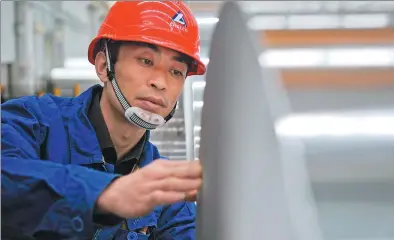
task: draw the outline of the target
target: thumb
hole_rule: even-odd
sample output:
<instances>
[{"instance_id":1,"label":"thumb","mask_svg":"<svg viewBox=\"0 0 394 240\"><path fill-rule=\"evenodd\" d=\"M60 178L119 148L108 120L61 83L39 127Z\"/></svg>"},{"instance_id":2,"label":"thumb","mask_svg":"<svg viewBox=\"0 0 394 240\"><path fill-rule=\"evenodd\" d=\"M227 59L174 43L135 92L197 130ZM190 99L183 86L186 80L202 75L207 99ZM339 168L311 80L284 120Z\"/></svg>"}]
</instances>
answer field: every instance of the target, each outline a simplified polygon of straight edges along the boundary
<instances>
[{"instance_id":1,"label":"thumb","mask_svg":"<svg viewBox=\"0 0 394 240\"><path fill-rule=\"evenodd\" d=\"M192 190L194 191L187 192L185 197L185 201L193 201L193 202L197 200L197 196L198 190Z\"/></svg>"}]
</instances>

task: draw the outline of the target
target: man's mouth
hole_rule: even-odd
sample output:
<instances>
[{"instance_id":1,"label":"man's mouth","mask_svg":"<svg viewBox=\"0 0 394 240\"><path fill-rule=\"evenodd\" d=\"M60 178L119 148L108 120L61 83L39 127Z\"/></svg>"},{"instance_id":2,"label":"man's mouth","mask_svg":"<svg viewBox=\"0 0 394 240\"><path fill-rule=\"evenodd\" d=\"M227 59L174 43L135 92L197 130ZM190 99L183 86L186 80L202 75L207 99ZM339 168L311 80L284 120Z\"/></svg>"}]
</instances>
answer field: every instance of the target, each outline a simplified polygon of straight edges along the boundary
<instances>
[{"instance_id":1,"label":"man's mouth","mask_svg":"<svg viewBox=\"0 0 394 240\"><path fill-rule=\"evenodd\" d=\"M161 108L165 108L165 104L163 99L152 97L148 97L144 98L139 98L138 101L138 105L143 109L152 112L156 112Z\"/></svg>"}]
</instances>

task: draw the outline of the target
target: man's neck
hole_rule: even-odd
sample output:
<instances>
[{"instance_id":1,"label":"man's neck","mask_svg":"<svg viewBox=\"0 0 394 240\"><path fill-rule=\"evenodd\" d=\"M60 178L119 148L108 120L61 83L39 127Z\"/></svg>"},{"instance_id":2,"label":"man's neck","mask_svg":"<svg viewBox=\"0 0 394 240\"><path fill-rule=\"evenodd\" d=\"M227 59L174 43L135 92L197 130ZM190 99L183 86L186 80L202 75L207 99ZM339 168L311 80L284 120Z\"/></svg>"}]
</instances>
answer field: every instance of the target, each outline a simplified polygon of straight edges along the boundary
<instances>
[{"instance_id":1,"label":"man's neck","mask_svg":"<svg viewBox=\"0 0 394 240\"><path fill-rule=\"evenodd\" d=\"M100 102L100 107L102 111L103 117L106 124L112 141L114 145L115 149L117 153L117 160L121 159L121 158L135 146L143 136L146 130L137 127L131 124L127 121L123 115L119 114L109 102L107 95L104 90Z\"/></svg>"}]
</instances>

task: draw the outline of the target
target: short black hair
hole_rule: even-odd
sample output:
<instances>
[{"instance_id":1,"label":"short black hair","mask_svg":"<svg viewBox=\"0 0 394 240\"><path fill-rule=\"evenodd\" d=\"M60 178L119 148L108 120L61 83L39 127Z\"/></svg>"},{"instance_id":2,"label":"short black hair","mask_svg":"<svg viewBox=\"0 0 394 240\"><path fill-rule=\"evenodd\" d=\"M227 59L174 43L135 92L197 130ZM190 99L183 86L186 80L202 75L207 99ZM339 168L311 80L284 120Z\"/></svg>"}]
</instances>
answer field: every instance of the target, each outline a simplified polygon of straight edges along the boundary
<instances>
[{"instance_id":1,"label":"short black hair","mask_svg":"<svg viewBox=\"0 0 394 240\"><path fill-rule=\"evenodd\" d=\"M140 46L147 46L152 48L156 48L158 47L153 44L143 42L131 41L117 41L104 39L100 39L97 43L94 48L93 53L94 58L96 58L97 54L100 52L105 52L105 41L108 41L107 46L108 46L108 50L111 57L111 64L115 64L118 58L120 46L124 44L128 44ZM195 72L197 69L197 62L191 57L185 54L178 52L182 61L186 63L188 68L188 73L191 72Z\"/></svg>"}]
</instances>

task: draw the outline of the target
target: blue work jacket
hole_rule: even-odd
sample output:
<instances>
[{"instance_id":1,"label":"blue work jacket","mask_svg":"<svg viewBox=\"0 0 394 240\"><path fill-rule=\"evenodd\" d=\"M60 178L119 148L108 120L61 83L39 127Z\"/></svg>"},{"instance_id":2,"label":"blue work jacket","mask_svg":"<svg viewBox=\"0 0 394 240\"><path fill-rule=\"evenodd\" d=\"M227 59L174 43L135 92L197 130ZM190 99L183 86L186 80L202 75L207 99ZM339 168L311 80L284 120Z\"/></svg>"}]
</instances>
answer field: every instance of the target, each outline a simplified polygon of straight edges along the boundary
<instances>
[{"instance_id":1,"label":"blue work jacket","mask_svg":"<svg viewBox=\"0 0 394 240\"><path fill-rule=\"evenodd\" d=\"M94 86L75 98L56 97L52 95L45 95L39 98L31 96L8 101L2 105L1 114L2 125L1 152L1 166L2 175L1 179L2 235L3 239L93 239L101 240L114 239L124 240L143 239L195 239L195 224L196 204L189 202L181 202L170 205L157 207L150 214L126 221L128 230L121 229L121 219L99 225L93 221L95 202L100 194L118 175L111 172L114 167L106 166L107 172L91 169L98 164L102 164L102 153L94 129L87 116L87 110L92 100L92 93L94 89L102 86ZM157 159L162 158L154 145L147 141L144 148L144 158L140 162L140 168ZM150 235L140 233L136 230L147 227L153 229ZM103 219L118 219L115 215Z\"/></svg>"}]
</instances>

